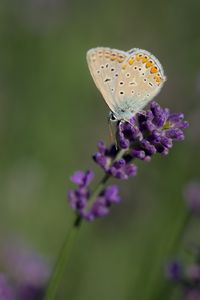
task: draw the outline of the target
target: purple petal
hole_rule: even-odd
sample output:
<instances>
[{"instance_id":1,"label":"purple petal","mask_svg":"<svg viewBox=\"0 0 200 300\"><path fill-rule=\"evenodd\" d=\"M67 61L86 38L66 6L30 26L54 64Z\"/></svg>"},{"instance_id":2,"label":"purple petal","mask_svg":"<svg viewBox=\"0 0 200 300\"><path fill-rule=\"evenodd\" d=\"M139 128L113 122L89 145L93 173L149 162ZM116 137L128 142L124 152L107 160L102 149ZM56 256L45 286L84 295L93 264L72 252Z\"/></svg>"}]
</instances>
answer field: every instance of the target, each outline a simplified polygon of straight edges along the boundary
<instances>
[{"instance_id":1,"label":"purple petal","mask_svg":"<svg viewBox=\"0 0 200 300\"><path fill-rule=\"evenodd\" d=\"M109 209L106 205L105 202L105 198L101 197L99 197L94 203L91 210L91 214L95 216L93 217L102 217L108 214L109 213Z\"/></svg>"},{"instance_id":2,"label":"purple petal","mask_svg":"<svg viewBox=\"0 0 200 300\"><path fill-rule=\"evenodd\" d=\"M119 191L117 186L115 185L111 185L113 186L109 186L105 189L104 194L105 197L109 204L112 203L118 203L120 202Z\"/></svg>"},{"instance_id":3,"label":"purple petal","mask_svg":"<svg viewBox=\"0 0 200 300\"><path fill-rule=\"evenodd\" d=\"M82 185L83 183L84 178L85 176L85 172L79 170L79 171L74 172L74 173L70 178L70 180L74 183L78 185Z\"/></svg>"},{"instance_id":4,"label":"purple petal","mask_svg":"<svg viewBox=\"0 0 200 300\"><path fill-rule=\"evenodd\" d=\"M177 261L174 261L170 262L167 266L166 271L166 275L169 279L177 281L181 279L182 277L182 265Z\"/></svg>"},{"instance_id":5,"label":"purple petal","mask_svg":"<svg viewBox=\"0 0 200 300\"><path fill-rule=\"evenodd\" d=\"M79 186L85 186L85 187L89 185L92 180L94 176L94 173L93 172L89 170L85 172L78 170L80 171L77 171L70 177L71 181Z\"/></svg>"},{"instance_id":6,"label":"purple petal","mask_svg":"<svg viewBox=\"0 0 200 300\"><path fill-rule=\"evenodd\" d=\"M13 288L12 288L7 279L3 273L0 273L0 299L3 300L13 300L15 299L14 294Z\"/></svg>"}]
</instances>

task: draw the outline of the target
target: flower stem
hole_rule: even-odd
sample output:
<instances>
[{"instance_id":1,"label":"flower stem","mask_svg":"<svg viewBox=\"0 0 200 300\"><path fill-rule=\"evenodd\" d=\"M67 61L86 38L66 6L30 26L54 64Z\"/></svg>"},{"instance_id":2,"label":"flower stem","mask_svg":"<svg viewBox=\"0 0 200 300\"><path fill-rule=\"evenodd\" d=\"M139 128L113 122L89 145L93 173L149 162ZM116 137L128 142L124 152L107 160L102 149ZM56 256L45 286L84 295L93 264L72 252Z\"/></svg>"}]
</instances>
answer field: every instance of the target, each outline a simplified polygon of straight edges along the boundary
<instances>
[{"instance_id":1,"label":"flower stem","mask_svg":"<svg viewBox=\"0 0 200 300\"><path fill-rule=\"evenodd\" d=\"M72 227L68 233L61 249L51 277L48 284L45 296L44 295L44 300L53 300L55 297L61 280L67 264L69 259L72 248L82 221L82 219L80 215L79 214L76 218ZM96 199L96 198L101 192L104 188L105 185L110 177L109 173L104 175L104 176L98 184L88 200L88 202L91 202Z\"/></svg>"},{"instance_id":2,"label":"flower stem","mask_svg":"<svg viewBox=\"0 0 200 300\"><path fill-rule=\"evenodd\" d=\"M177 221L177 224L172 233L170 230L169 234L171 237L171 239L162 243L160 251L160 256L157 257L157 263L156 263L151 275L152 281L151 289L148 294L148 299L152 300L167 299L169 299L169 295L171 291L172 285L169 284L166 279L164 272L164 265L160 266L160 262L163 261L162 262L166 263L170 256L178 252L182 240L186 229L191 219L192 214L188 210L183 213L181 220ZM163 297L167 296L168 294L168 298Z\"/></svg>"},{"instance_id":3,"label":"flower stem","mask_svg":"<svg viewBox=\"0 0 200 300\"><path fill-rule=\"evenodd\" d=\"M61 280L70 256L71 251L77 235L79 229L82 221L82 219L80 215L79 214L76 218L72 227L68 233L61 249L51 277L48 284L45 296L44 295L44 300L54 300ZM109 174L105 174L94 190L90 197L89 196L88 202L91 203L95 200L104 188L107 182L111 175ZM118 160L119 159L123 156L125 152L124 150L120 150L117 154L114 160Z\"/></svg>"},{"instance_id":4,"label":"flower stem","mask_svg":"<svg viewBox=\"0 0 200 300\"><path fill-rule=\"evenodd\" d=\"M66 238L61 249L51 277L48 284L45 296L44 295L44 300L53 300L55 297L61 280L67 264L69 260L70 254L74 243L79 229L81 224L81 217L77 216L72 227L67 234Z\"/></svg>"}]
</instances>

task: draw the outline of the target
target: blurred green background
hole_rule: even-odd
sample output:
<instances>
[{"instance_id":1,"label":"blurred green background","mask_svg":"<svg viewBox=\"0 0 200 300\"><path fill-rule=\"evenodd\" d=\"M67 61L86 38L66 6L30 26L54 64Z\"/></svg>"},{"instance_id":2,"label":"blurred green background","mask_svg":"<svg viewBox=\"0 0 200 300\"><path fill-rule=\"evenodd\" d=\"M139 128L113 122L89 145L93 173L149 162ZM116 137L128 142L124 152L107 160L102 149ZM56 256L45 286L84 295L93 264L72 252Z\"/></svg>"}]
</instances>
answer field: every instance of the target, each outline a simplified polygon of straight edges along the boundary
<instances>
[{"instance_id":1,"label":"blurred green background","mask_svg":"<svg viewBox=\"0 0 200 300\"><path fill-rule=\"evenodd\" d=\"M102 175L91 160L91 154L95 152L97 139L109 140L107 121L108 108L103 101L92 80L86 64L85 54L90 47L107 46L126 50L137 47L148 50L158 57L164 67L168 79L162 91L156 98L162 106L170 107L172 111L182 111L190 123L184 142L177 143L167 157L156 156L150 163L137 162L139 169L138 176L120 184L122 203L113 209L108 217L82 226L58 299L88 300L93 299L98 300L147 299L151 283L154 279L154 266L165 262L171 236L182 216L184 209L182 190L188 181L199 178L199 165L200 136L199 131L200 109L199 99L200 95L200 37L199 33L200 5L199 0L153 1L114 1L104 0L98 1L86 0L82 1L62 0L31 0L11 1L1 0L0 7L0 137L1 142L0 153L1 166L0 171L0 237L1 241L11 236L22 238L37 251L45 255L54 261L74 216L67 203L65 191L72 186L68 178L74 170L93 168L100 177ZM198 226L189 228L188 238L200 242Z\"/></svg>"}]
</instances>

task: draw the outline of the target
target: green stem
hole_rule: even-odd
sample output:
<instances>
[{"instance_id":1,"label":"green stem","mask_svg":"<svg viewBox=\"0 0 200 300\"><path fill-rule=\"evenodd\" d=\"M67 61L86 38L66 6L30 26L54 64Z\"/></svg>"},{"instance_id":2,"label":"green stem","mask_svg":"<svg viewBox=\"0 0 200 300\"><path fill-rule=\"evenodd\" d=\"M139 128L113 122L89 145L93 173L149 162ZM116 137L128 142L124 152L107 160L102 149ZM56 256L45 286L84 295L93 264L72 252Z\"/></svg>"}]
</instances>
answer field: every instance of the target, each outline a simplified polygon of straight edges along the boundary
<instances>
[{"instance_id":1,"label":"green stem","mask_svg":"<svg viewBox=\"0 0 200 300\"><path fill-rule=\"evenodd\" d=\"M55 298L57 291L58 288L64 272L68 261L69 261L70 254L77 235L79 227L80 227L81 223L81 217L77 216L73 226L67 234L66 238L61 249L56 263L51 277L49 281L44 299L45 300L51 300Z\"/></svg>"},{"instance_id":2,"label":"green stem","mask_svg":"<svg viewBox=\"0 0 200 300\"><path fill-rule=\"evenodd\" d=\"M81 216L77 216L73 225L73 226L68 233L65 240L60 252L56 263L51 277L48 284L45 296L44 295L44 300L54 300L61 280L70 256L71 251L81 224L82 219ZM92 204L93 202L98 196L104 188L110 176L109 174L105 174L93 192L88 200L88 202ZM126 150L120 150L117 154L113 161L120 159L124 154Z\"/></svg>"},{"instance_id":3,"label":"green stem","mask_svg":"<svg viewBox=\"0 0 200 300\"><path fill-rule=\"evenodd\" d=\"M191 219L191 214L189 211L185 211L181 219L177 223L177 225L173 232L171 230L169 233L171 236L170 242L169 240L163 242L162 244L159 252L160 254L157 258L157 263L154 268L152 275L153 278L150 292L148 295L148 299L152 300L169 299L170 294L172 286L167 281L165 277L163 269L163 264L161 267L159 262L166 263L172 254L179 252L178 251L186 229ZM165 296L168 295L167 299Z\"/></svg>"}]
</instances>

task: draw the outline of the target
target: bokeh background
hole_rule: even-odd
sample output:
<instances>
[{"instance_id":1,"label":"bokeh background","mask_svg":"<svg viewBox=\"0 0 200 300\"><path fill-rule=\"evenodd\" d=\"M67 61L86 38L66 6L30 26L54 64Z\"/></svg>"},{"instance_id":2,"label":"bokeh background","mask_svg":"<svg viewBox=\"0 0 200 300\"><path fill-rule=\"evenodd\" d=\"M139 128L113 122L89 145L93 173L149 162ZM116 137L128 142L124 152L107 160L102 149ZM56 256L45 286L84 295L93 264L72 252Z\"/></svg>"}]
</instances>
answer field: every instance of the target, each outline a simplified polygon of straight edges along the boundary
<instances>
[{"instance_id":1,"label":"bokeh background","mask_svg":"<svg viewBox=\"0 0 200 300\"><path fill-rule=\"evenodd\" d=\"M150 1L112 1L104 0L98 1L86 0L82 1L62 0L30 0L12 1L2 0L0 4L0 148L0 251L7 240L20 240L53 263L74 217L66 199L66 190L73 186L68 179L74 170L93 168L97 173L97 180L101 173L92 162L91 154L95 152L97 140L102 139L109 142L107 120L108 109L92 80L86 64L85 54L90 47L107 46L126 50L137 47L148 50L155 54L163 64L168 79L162 91L156 98L162 106L170 107L171 111L182 111L190 123L184 142L177 143L167 157L156 156L149 164L138 162L139 170L137 177L119 184L123 203L113 208L109 217L82 226L70 263L57 299L89 300L93 299L98 300L147 299L155 276L155 266L163 264L167 256L171 236L181 220L184 209L183 189L188 182L199 179L200 149L199 121L200 117L200 37L199 33L200 5L199 0ZM186 242L191 240L200 243L200 225L196 219L188 230ZM0 270L4 269L0 260Z\"/></svg>"}]
</instances>

